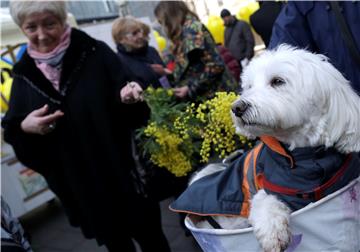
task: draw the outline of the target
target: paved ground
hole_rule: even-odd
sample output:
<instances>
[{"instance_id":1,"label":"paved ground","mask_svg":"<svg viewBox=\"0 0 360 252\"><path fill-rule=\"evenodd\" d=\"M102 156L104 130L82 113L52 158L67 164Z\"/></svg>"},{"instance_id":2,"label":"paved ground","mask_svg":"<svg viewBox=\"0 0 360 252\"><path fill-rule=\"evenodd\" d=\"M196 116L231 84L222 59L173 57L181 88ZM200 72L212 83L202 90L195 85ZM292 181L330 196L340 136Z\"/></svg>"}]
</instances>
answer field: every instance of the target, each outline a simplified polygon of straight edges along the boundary
<instances>
[{"instance_id":1,"label":"paved ground","mask_svg":"<svg viewBox=\"0 0 360 252\"><path fill-rule=\"evenodd\" d=\"M65 215L60 206L58 200L50 204L46 204L38 208L21 218L21 223L31 236L32 246L35 252L106 252L105 247L98 247L94 240L88 240L84 239L79 229L73 228L69 225ZM173 252L199 252L201 251L196 242L192 237L185 237L184 230L180 227L178 215L169 211L167 207L171 199L161 202L162 210L162 219L164 231L169 241L172 251Z\"/></svg>"}]
</instances>

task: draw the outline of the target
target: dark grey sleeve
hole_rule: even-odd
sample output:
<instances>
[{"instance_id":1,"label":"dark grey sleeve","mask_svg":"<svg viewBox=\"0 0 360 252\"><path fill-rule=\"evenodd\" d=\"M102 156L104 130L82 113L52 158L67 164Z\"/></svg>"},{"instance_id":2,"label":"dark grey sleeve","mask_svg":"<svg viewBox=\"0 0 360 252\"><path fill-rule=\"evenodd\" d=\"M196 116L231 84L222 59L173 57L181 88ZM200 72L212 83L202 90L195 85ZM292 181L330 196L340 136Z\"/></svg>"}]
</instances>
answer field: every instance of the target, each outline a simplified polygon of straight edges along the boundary
<instances>
[{"instance_id":1,"label":"dark grey sleeve","mask_svg":"<svg viewBox=\"0 0 360 252\"><path fill-rule=\"evenodd\" d=\"M243 31L246 43L246 49L245 54L246 58L251 59L254 55L254 44L255 46L254 37L250 27L247 23L244 22L243 29Z\"/></svg>"}]
</instances>

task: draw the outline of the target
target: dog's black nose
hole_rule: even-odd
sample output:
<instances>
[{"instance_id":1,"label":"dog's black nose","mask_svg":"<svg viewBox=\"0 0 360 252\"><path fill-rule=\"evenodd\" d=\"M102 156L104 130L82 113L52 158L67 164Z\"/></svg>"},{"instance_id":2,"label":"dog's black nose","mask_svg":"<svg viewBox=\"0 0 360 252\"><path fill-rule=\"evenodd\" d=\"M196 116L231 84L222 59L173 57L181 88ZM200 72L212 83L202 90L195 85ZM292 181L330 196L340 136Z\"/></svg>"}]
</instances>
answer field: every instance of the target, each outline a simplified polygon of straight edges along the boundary
<instances>
[{"instance_id":1,"label":"dog's black nose","mask_svg":"<svg viewBox=\"0 0 360 252\"><path fill-rule=\"evenodd\" d=\"M232 112L236 115L234 116L241 117L244 113L247 109L248 109L250 105L249 104L245 102L240 100L240 101L235 102L232 107Z\"/></svg>"}]
</instances>

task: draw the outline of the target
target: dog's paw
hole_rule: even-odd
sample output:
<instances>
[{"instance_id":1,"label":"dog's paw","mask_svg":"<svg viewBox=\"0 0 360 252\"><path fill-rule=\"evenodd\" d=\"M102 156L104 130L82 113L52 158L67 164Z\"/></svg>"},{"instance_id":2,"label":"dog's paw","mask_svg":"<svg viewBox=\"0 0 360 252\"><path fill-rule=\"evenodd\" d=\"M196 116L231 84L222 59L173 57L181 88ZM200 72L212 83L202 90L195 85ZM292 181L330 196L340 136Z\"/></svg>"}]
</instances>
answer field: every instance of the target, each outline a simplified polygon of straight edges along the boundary
<instances>
[{"instance_id":1,"label":"dog's paw","mask_svg":"<svg viewBox=\"0 0 360 252\"><path fill-rule=\"evenodd\" d=\"M265 191L261 190L254 196L252 200L252 204L249 219L254 229L254 233L264 251L267 252L277 252L284 251L291 242L291 232L289 226L290 214L290 210L285 204L278 200L275 196L271 195L267 195Z\"/></svg>"},{"instance_id":2,"label":"dog's paw","mask_svg":"<svg viewBox=\"0 0 360 252\"><path fill-rule=\"evenodd\" d=\"M269 227L269 231L265 231L260 228L254 229L255 233L255 235L264 251L265 252L279 252L283 251L287 248L291 241L291 233L287 223L280 223L278 222L271 227Z\"/></svg>"}]
</instances>

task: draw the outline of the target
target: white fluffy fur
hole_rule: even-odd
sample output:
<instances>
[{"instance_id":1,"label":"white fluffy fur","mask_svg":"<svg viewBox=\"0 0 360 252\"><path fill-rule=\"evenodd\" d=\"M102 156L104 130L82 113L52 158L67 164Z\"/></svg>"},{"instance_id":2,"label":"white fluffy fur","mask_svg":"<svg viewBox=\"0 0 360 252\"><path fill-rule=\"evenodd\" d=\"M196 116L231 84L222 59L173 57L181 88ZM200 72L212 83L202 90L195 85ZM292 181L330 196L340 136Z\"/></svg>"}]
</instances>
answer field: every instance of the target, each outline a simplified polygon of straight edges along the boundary
<instances>
[{"instance_id":1,"label":"white fluffy fur","mask_svg":"<svg viewBox=\"0 0 360 252\"><path fill-rule=\"evenodd\" d=\"M269 195L263 190L258 191L252 199L251 205L251 209L249 217L249 220L254 229L255 236L256 236L264 251L270 251L268 252L282 251L286 249L291 240L291 234L289 226L290 216L290 210L284 203L279 200L273 195Z\"/></svg>"},{"instance_id":2,"label":"white fluffy fur","mask_svg":"<svg viewBox=\"0 0 360 252\"><path fill-rule=\"evenodd\" d=\"M290 145L290 149L323 145L327 147L335 147L340 153L360 152L360 99L352 89L346 79L330 64L325 56L311 53L305 50L293 48L287 45L283 45L274 50L265 52L251 61L249 65L244 70L242 77L243 91L239 100L235 102L234 106L243 102L249 104L248 109L239 117L233 116L237 131L241 134L251 138L263 135L270 135L285 143ZM265 191L261 190L252 199L249 220L238 218L214 217L223 228L239 228L246 227L249 221L254 228L254 232L262 247L266 251L281 251L289 245L291 235L289 227L290 209L273 195L267 195ZM196 175L193 181L217 171L224 169L224 166L210 165ZM274 77L284 79L284 84L277 86L271 86L271 81ZM211 228L206 222L199 222L198 227Z\"/></svg>"},{"instance_id":3,"label":"white fluffy fur","mask_svg":"<svg viewBox=\"0 0 360 252\"><path fill-rule=\"evenodd\" d=\"M265 52L251 62L242 75L243 89L240 100L248 103L252 106L247 110L241 119L234 117L238 132L249 137L254 137L264 134L272 135L283 142L289 144L291 148L324 145L328 147L333 146L343 153L347 153L360 151L360 99L350 86L348 81L328 62L325 56L294 48L283 44L277 50ZM285 84L274 88L269 84L273 77L279 77L285 80ZM244 124L245 121L253 125Z\"/></svg>"}]
</instances>

